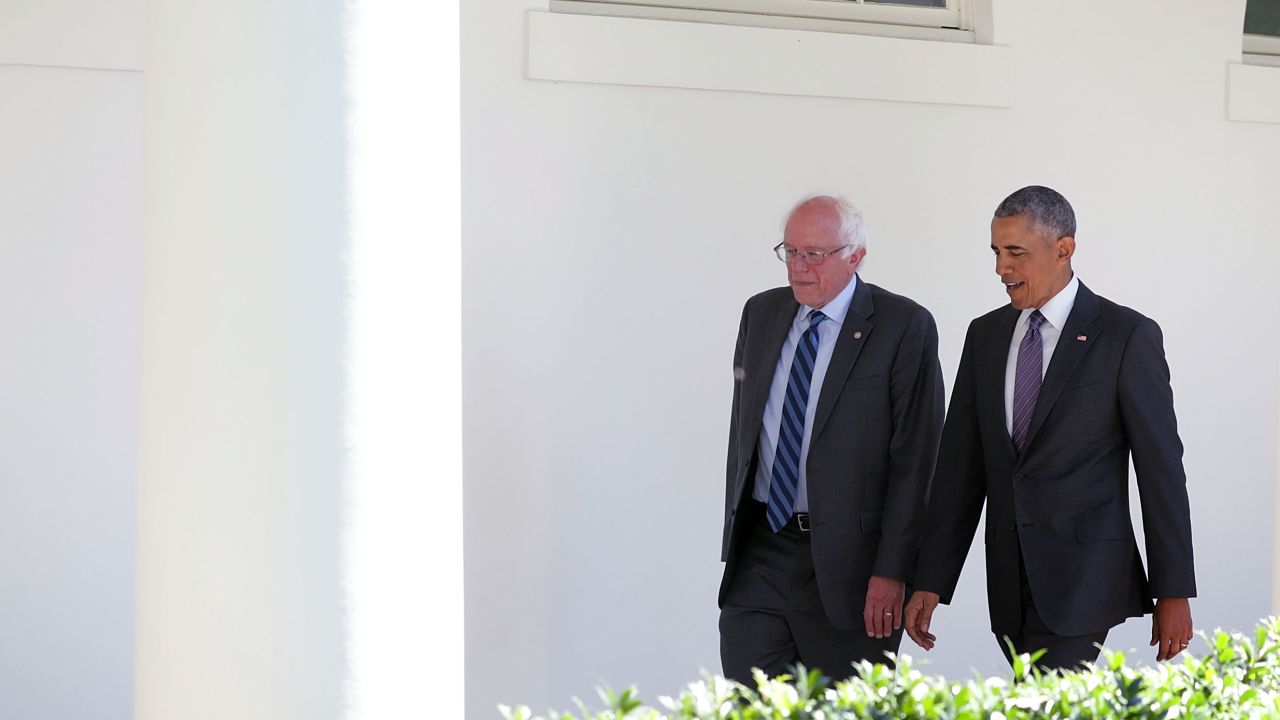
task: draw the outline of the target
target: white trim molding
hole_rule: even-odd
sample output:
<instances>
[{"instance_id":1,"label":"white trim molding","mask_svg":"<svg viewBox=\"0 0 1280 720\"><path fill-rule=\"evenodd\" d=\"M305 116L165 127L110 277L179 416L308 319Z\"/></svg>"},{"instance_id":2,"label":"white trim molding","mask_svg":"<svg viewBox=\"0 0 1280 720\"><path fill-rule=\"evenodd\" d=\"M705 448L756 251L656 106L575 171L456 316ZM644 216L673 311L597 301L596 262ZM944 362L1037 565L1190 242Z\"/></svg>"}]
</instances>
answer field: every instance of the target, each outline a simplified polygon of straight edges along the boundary
<instances>
[{"instance_id":1,"label":"white trim molding","mask_svg":"<svg viewBox=\"0 0 1280 720\"><path fill-rule=\"evenodd\" d=\"M835 17L812 14L785 14L701 7L713 4L709 2L679 2L677 6L599 2L592 0L549 0L552 13L565 13L646 19L709 23L727 25L861 34L888 37L968 43L975 42L975 32L966 25L951 19L953 12L935 16L937 21L924 24L889 22L893 15L876 13ZM922 8L907 8L917 10L927 10Z\"/></svg>"},{"instance_id":2,"label":"white trim molding","mask_svg":"<svg viewBox=\"0 0 1280 720\"><path fill-rule=\"evenodd\" d=\"M531 11L527 13L527 78L537 80L753 92L772 94L864 99L1007 108L1014 104L1014 55L1010 47L879 37L833 32Z\"/></svg>"},{"instance_id":3,"label":"white trim molding","mask_svg":"<svg viewBox=\"0 0 1280 720\"><path fill-rule=\"evenodd\" d=\"M1229 120L1252 122L1280 123L1280 67L1269 67L1238 63L1229 63L1227 67L1227 116Z\"/></svg>"}]
</instances>

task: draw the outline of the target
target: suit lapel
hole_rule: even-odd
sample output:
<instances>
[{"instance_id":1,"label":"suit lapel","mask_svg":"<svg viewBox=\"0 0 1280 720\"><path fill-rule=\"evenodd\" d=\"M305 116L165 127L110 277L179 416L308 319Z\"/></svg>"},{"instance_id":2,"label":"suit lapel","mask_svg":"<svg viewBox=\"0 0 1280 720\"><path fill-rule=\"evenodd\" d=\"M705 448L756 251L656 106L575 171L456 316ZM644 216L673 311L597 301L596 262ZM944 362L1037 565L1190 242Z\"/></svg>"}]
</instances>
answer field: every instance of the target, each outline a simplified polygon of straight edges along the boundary
<instances>
[{"instance_id":1,"label":"suit lapel","mask_svg":"<svg viewBox=\"0 0 1280 720\"><path fill-rule=\"evenodd\" d=\"M986 356L976 364L985 375L979 387L978 400L982 404L977 417L997 420L998 424L992 436L1005 438L1002 444L1011 456L1016 456L1016 449L1006 428L1008 423L1005 405L1005 378L1007 367L1009 347L1020 312L1010 306L1005 307L996 316L987 341L979 344Z\"/></svg>"},{"instance_id":2,"label":"suit lapel","mask_svg":"<svg viewBox=\"0 0 1280 720\"><path fill-rule=\"evenodd\" d=\"M874 306L870 287L859 278L844 321L841 326L829 365L824 376L815 414L811 437L817 437L823 428L842 390L848 376L874 326L869 319L874 314Z\"/></svg>"},{"instance_id":3,"label":"suit lapel","mask_svg":"<svg viewBox=\"0 0 1280 720\"><path fill-rule=\"evenodd\" d=\"M1037 433L1066 384L1084 357L1096 342L1099 331L1094 323L1099 313L1099 304L1095 295L1081 282L1073 308L1062 329L1054 352L1044 378L1028 430L1024 448L1024 454L1034 441Z\"/></svg>"},{"instance_id":4,"label":"suit lapel","mask_svg":"<svg viewBox=\"0 0 1280 720\"><path fill-rule=\"evenodd\" d=\"M746 389L746 414L741 417L752 423L749 435L751 442L750 450L754 452L766 403L781 350L800 305L789 292L773 309L772 316L765 319L767 325L763 341L755 346L755 351L752 356L744 359L744 364L753 370L748 376L750 383Z\"/></svg>"}]
</instances>

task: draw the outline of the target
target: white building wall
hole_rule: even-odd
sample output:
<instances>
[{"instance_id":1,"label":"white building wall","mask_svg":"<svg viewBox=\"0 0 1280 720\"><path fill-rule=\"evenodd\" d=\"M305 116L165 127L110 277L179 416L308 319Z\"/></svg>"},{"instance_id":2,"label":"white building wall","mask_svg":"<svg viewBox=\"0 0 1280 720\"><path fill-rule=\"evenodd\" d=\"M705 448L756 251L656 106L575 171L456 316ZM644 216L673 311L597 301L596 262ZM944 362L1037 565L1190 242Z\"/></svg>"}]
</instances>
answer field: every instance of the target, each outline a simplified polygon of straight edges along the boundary
<instances>
[{"instance_id":1,"label":"white building wall","mask_svg":"<svg viewBox=\"0 0 1280 720\"><path fill-rule=\"evenodd\" d=\"M650 700L719 665L715 608L732 347L742 301L753 292L784 283L783 267L770 255L782 216L797 197L817 189L845 193L865 210L873 234L863 278L917 299L936 314L949 390L968 320L1005 302L987 247L989 218L1000 198L1025 184L1050 184L1071 199L1079 217L1077 271L1091 289L1158 319L1164 329L1189 474L1201 596L1193 605L1197 626L1246 629L1270 610L1276 473L1278 252L1272 219L1280 189L1280 125L1226 120L1227 63L1238 62L1244 2L1176 2L1155 13L1141 1L995 3L997 41L1012 48L1017 82L1011 108L1000 108L526 80L526 12L547 10L544 2L499 0L463 6L464 389L468 715L482 719L498 701L567 708L571 694L594 700L593 685L637 683ZM955 605L938 614L932 670L955 676L1003 667L987 625L980 550L971 554ZM1134 621L1113 632L1111 643L1150 659L1148 621ZM658 34L651 50L667 64L672 50ZM847 73L893 72L872 62ZM683 50L690 67L715 60Z\"/></svg>"},{"instance_id":2,"label":"white building wall","mask_svg":"<svg viewBox=\"0 0 1280 720\"><path fill-rule=\"evenodd\" d=\"M138 291L141 208L141 0L0 2L0 325L6 338L0 357L0 437L0 671L0 717L57 720L123 720L132 716L135 514L137 458Z\"/></svg>"}]
</instances>

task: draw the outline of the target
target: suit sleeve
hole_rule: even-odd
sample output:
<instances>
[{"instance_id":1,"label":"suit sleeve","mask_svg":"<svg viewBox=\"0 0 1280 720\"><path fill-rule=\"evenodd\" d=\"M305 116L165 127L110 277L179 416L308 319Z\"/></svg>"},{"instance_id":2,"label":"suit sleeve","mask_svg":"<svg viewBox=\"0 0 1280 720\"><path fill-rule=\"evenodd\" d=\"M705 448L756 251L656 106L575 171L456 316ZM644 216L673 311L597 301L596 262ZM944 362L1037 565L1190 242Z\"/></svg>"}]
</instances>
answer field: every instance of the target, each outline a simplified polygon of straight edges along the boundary
<instances>
[{"instance_id":1,"label":"suit sleeve","mask_svg":"<svg viewBox=\"0 0 1280 720\"><path fill-rule=\"evenodd\" d=\"M925 590L939 594L943 603L950 603L980 518L985 497L984 465L974 383L974 329L971 323L965 342L943 431L935 470L929 490L924 535L912 580L917 590Z\"/></svg>"},{"instance_id":2,"label":"suit sleeve","mask_svg":"<svg viewBox=\"0 0 1280 720\"><path fill-rule=\"evenodd\" d=\"M927 489L935 458L944 415L944 391L938 355L938 336L935 321L922 307L912 318L896 353L890 377L890 394L893 429L890 439L887 490L882 518L882 532L873 568L874 575L905 580L909 577L921 534Z\"/></svg>"},{"instance_id":3,"label":"suit sleeve","mask_svg":"<svg viewBox=\"0 0 1280 720\"><path fill-rule=\"evenodd\" d=\"M1185 473L1182 462L1183 446L1178 434L1168 367L1163 349L1162 333L1155 322L1144 318L1129 340L1122 359L1118 388L1120 410L1130 444L1140 495L1149 572L1150 593L1157 598L1187 598L1196 596L1190 512Z\"/></svg>"},{"instance_id":4,"label":"suit sleeve","mask_svg":"<svg viewBox=\"0 0 1280 720\"><path fill-rule=\"evenodd\" d=\"M740 433L739 422L742 384L744 376L743 367L744 350L746 342L748 306L744 305L737 337L732 369L734 381L727 448L726 489L724 519L724 536L722 541L721 560L727 562L729 547L729 529L736 482L738 473Z\"/></svg>"}]
</instances>

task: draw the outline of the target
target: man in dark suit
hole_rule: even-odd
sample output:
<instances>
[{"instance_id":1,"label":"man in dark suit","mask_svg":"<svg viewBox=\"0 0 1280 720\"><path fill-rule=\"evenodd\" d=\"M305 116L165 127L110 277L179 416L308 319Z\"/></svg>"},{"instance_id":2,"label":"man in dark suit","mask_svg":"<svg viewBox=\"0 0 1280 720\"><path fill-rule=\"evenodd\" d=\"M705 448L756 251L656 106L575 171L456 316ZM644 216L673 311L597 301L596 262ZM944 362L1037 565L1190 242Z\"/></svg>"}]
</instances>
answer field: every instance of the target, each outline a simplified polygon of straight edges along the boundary
<instances>
[{"instance_id":1,"label":"man in dark suit","mask_svg":"<svg viewBox=\"0 0 1280 720\"><path fill-rule=\"evenodd\" d=\"M991 226L991 250L1011 303L972 321L965 341L931 489L926 529L913 579L916 589L906 609L907 633L926 650L935 645L930 626L937 603L951 600L985 501L987 578L991 627L1008 659L1007 637L1018 654L1045 649L1041 667L1064 668L1095 660L1111 626L1154 610L1151 640L1160 662L1176 656L1189 642L1193 629L1189 600L1195 594L1190 513L1169 375L1159 327L1149 318L1094 294L1073 275L1075 215L1065 197L1047 187L1028 186L1001 202ZM1145 575L1129 513L1128 473L1130 456L1137 472L1150 576Z\"/></svg>"},{"instance_id":2,"label":"man in dark suit","mask_svg":"<svg viewBox=\"0 0 1280 720\"><path fill-rule=\"evenodd\" d=\"M857 209L839 197L815 196L800 202L789 216L777 254L787 265L789 285L749 298L742 313L734 361L735 380L729 438L722 559L726 564L719 594L722 663L726 677L749 683L753 666L775 676L798 662L837 678L849 676L855 660L885 661L884 652L898 649L905 587L920 535L925 493L943 420L943 394L934 318L917 303L860 280L855 274L866 252L866 232Z\"/></svg>"}]
</instances>

